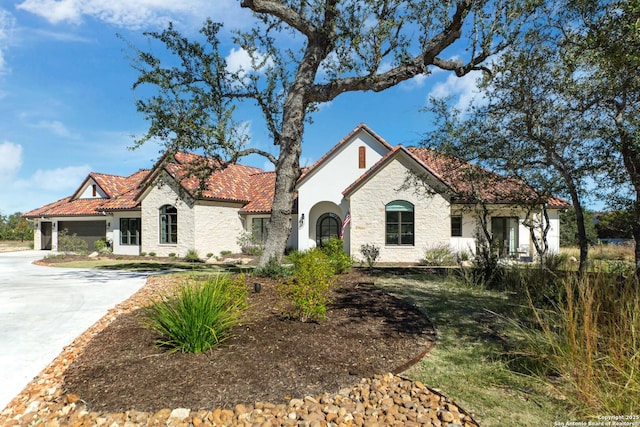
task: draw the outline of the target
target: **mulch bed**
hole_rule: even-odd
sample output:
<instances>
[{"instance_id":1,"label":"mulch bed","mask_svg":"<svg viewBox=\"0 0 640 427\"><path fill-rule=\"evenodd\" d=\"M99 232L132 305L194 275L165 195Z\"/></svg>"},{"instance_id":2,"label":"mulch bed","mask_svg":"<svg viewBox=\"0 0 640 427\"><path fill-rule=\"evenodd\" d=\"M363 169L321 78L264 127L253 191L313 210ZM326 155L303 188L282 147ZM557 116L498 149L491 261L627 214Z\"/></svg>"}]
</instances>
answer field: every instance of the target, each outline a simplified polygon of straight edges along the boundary
<instances>
[{"instance_id":1,"label":"mulch bed","mask_svg":"<svg viewBox=\"0 0 640 427\"><path fill-rule=\"evenodd\" d=\"M259 279L263 285L260 293L253 292L253 277L246 281L250 290L247 319L222 346L202 354L170 353L153 345L158 336L141 324L142 311L138 309L120 316L94 337L64 374L64 392L79 395L92 411L120 412L132 409L151 412L164 408L212 409L262 401L285 404L293 397L312 396L356 385L362 378L390 372L400 372L423 357L435 340L434 328L425 315L412 305L373 286L364 272L356 271L339 277L325 321L321 323L305 323L284 318L280 312L275 281Z\"/></svg>"}]
</instances>

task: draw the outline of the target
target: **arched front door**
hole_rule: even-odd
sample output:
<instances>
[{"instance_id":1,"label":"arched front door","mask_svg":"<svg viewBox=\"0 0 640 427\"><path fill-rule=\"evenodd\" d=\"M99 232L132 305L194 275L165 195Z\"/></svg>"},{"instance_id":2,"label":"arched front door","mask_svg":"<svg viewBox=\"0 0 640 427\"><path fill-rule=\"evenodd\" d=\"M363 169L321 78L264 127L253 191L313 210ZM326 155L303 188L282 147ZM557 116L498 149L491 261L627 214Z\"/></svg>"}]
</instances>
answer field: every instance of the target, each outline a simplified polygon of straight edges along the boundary
<instances>
[{"instance_id":1,"label":"arched front door","mask_svg":"<svg viewBox=\"0 0 640 427\"><path fill-rule=\"evenodd\" d=\"M324 213L318 218L316 226L316 244L319 248L326 242L333 238L339 238L340 229L341 225L341 220L336 214L332 213Z\"/></svg>"}]
</instances>

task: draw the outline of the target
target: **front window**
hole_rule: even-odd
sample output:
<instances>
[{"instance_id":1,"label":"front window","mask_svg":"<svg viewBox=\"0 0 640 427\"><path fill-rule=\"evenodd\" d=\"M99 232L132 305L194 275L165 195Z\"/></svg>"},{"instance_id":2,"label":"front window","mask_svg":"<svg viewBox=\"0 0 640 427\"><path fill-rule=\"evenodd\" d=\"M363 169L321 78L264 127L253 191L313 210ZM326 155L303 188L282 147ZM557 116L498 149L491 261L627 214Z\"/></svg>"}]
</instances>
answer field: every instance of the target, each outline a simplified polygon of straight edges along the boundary
<instances>
[{"instance_id":1,"label":"front window","mask_svg":"<svg viewBox=\"0 0 640 427\"><path fill-rule=\"evenodd\" d=\"M414 245L415 241L414 226L414 209L413 204L405 201L395 201L386 205L385 209L386 217L386 232L385 243L388 245Z\"/></svg>"},{"instance_id":2,"label":"front window","mask_svg":"<svg viewBox=\"0 0 640 427\"><path fill-rule=\"evenodd\" d=\"M267 233L267 225L269 221L269 218L252 218L252 235L253 239L257 242L262 242L262 243L266 241Z\"/></svg>"},{"instance_id":3,"label":"front window","mask_svg":"<svg viewBox=\"0 0 640 427\"><path fill-rule=\"evenodd\" d=\"M460 216L452 216L451 219L451 236L456 237L461 237L462 235L462 217Z\"/></svg>"},{"instance_id":4,"label":"front window","mask_svg":"<svg viewBox=\"0 0 640 427\"><path fill-rule=\"evenodd\" d=\"M512 256L516 254L519 239L518 234L519 219L515 217L493 217L491 220L491 228L494 244L496 247L500 257Z\"/></svg>"},{"instance_id":5,"label":"front window","mask_svg":"<svg viewBox=\"0 0 640 427\"><path fill-rule=\"evenodd\" d=\"M138 218L120 218L120 245L140 245L140 238L141 220Z\"/></svg>"},{"instance_id":6,"label":"front window","mask_svg":"<svg viewBox=\"0 0 640 427\"><path fill-rule=\"evenodd\" d=\"M177 210L174 206L166 205L160 209L160 243L165 244L177 244Z\"/></svg>"},{"instance_id":7,"label":"front window","mask_svg":"<svg viewBox=\"0 0 640 427\"><path fill-rule=\"evenodd\" d=\"M321 247L325 243L334 238L339 238L340 234L341 224L341 220L336 214L332 213L325 213L320 216L317 222L316 229L316 242L317 246Z\"/></svg>"}]
</instances>

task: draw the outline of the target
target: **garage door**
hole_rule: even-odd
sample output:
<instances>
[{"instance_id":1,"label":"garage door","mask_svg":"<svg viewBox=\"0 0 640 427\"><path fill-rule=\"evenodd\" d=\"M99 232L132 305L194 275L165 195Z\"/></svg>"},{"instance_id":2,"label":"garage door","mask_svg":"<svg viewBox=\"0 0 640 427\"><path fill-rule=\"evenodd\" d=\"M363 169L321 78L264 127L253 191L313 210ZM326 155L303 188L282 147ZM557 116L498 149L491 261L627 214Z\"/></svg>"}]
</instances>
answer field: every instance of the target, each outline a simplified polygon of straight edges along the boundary
<instances>
[{"instance_id":1,"label":"garage door","mask_svg":"<svg viewBox=\"0 0 640 427\"><path fill-rule=\"evenodd\" d=\"M88 243L88 249L90 252L94 251L95 246L94 245L97 240L104 239L106 238L106 221L60 221L57 228L61 231L66 229L69 236L75 235Z\"/></svg>"}]
</instances>

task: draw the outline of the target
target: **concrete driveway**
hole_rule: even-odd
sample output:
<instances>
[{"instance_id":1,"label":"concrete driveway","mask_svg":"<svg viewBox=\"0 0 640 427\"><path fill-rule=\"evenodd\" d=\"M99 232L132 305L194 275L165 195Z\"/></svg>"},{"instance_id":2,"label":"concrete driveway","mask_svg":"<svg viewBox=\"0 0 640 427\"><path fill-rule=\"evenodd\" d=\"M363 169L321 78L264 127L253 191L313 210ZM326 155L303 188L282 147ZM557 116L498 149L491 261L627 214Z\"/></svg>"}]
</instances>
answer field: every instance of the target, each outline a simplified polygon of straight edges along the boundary
<instances>
[{"instance_id":1,"label":"concrete driveway","mask_svg":"<svg viewBox=\"0 0 640 427\"><path fill-rule=\"evenodd\" d=\"M33 265L33 261L44 257L48 252L36 251L0 253L0 411L4 408L16 395L70 343L103 316L110 309L136 292L146 282L146 274L127 272L45 267Z\"/></svg>"}]
</instances>

